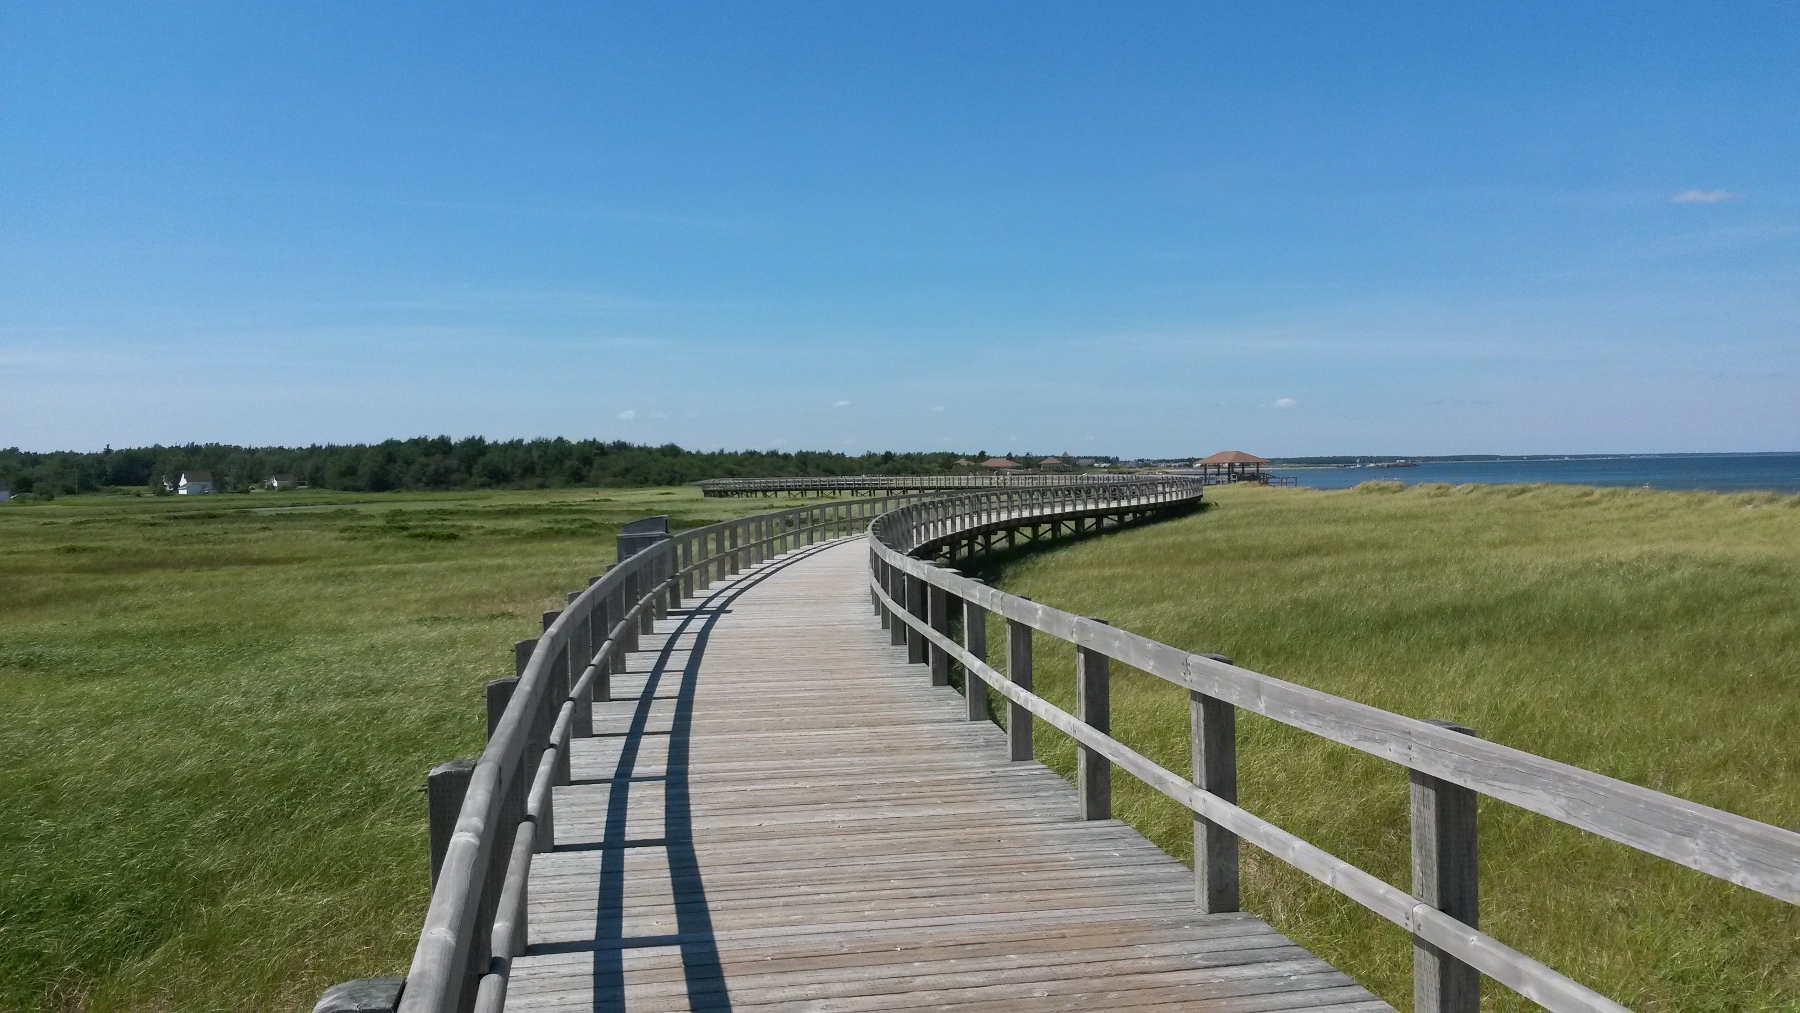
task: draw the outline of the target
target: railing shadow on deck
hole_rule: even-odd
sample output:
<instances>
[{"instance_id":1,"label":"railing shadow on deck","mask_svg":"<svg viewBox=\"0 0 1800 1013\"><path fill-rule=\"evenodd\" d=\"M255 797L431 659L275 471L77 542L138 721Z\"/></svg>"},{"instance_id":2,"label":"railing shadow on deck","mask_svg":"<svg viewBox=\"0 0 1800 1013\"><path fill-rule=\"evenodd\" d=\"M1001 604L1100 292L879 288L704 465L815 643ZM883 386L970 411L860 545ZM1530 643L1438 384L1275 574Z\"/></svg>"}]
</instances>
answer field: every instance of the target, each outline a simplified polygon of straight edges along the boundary
<instances>
[{"instance_id":1,"label":"railing shadow on deck","mask_svg":"<svg viewBox=\"0 0 1800 1013\"><path fill-rule=\"evenodd\" d=\"M610 697L607 687L656 620L681 614L683 601L700 602L702 611L687 610L697 638L732 598L783 566L846 537L861 537L875 518L934 497L930 492L834 501L733 519L674 534L645 532L620 537L619 563L568 596L568 609L544 613L542 637L515 645L516 676L487 684L488 741L478 760L438 764L427 777L432 895L407 977L359 979L326 989L314 1012L391 1010L421 1013L500 1013L505 1004L512 959L527 952L531 856L554 848L555 786L572 783L568 749L574 740L592 735L592 701ZM1165 477L1132 477L957 496L989 511L989 520L1068 521L1176 510L1203 500L1199 482ZM685 825L686 783L678 780L674 789L676 826ZM711 975L704 951L695 950L691 965L697 986ZM690 919L687 924L700 943L710 943L710 928ZM680 930L666 945L684 945ZM670 672L671 652L657 680Z\"/></svg>"},{"instance_id":2,"label":"railing shadow on deck","mask_svg":"<svg viewBox=\"0 0 1800 1013\"><path fill-rule=\"evenodd\" d=\"M777 558L670 615L681 617L651 661L610 777L573 781L577 784L611 783L601 841L555 847L555 852L598 851L602 853L594 931L592 940L529 946L526 955L593 951L593 1010L613 1012L626 1008L625 949L679 946L688 1006L691 1013L730 1013L732 1006L718 949L693 833L689 772L693 710L701 670L711 633L735 600L781 570L844 540L840 539L811 546ZM649 936L625 936L626 858L630 850L659 846L664 849L676 922L675 933ZM672 699L657 694L665 678L675 678L675 708L667 738L666 760L661 774L640 774L637 765L646 736L662 734L649 729L656 701ZM631 840L628 834L632 786L660 781L663 786L663 837L659 840Z\"/></svg>"}]
</instances>

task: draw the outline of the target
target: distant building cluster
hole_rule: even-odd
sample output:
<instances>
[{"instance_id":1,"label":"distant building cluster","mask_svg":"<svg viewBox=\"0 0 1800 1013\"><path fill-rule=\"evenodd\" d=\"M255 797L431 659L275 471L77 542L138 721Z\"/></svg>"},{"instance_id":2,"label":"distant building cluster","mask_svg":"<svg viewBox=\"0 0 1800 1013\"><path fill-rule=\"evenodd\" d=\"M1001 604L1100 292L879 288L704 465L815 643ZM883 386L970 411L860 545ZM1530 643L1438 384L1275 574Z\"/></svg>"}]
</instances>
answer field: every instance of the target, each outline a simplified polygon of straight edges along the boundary
<instances>
[{"instance_id":1,"label":"distant building cluster","mask_svg":"<svg viewBox=\"0 0 1800 1013\"><path fill-rule=\"evenodd\" d=\"M959 459L953 463L961 471L996 473L1064 473L1094 469L1129 468L1136 470L1161 471L1191 474L1197 471L1213 483L1254 482L1267 484L1270 480L1265 470L1271 463L1266 459L1237 450L1227 450L1199 459L1121 461L1088 457L1077 458L1067 452L1034 460L1028 454L1021 459L1004 456Z\"/></svg>"},{"instance_id":2,"label":"distant building cluster","mask_svg":"<svg viewBox=\"0 0 1800 1013\"><path fill-rule=\"evenodd\" d=\"M185 470L174 476L164 476L163 485L166 492L178 495L197 495L219 492L219 487L211 473L204 470ZM299 488L299 483L293 474L277 474L269 477L262 483L266 489L278 491Z\"/></svg>"},{"instance_id":3,"label":"distant building cluster","mask_svg":"<svg viewBox=\"0 0 1800 1013\"><path fill-rule=\"evenodd\" d=\"M190 495L207 494L215 492L216 488L213 477L209 471L185 471L180 474L175 487L172 491L180 495Z\"/></svg>"},{"instance_id":4,"label":"distant building cluster","mask_svg":"<svg viewBox=\"0 0 1800 1013\"><path fill-rule=\"evenodd\" d=\"M1078 458L1066 453L1059 456L1052 456L1039 459L1031 466L1007 457L990 457L979 461L963 458L953 463L958 469L971 471L982 470L992 473L1014 473L1030 471L1045 473L1071 472L1078 469L1111 467L1110 463L1091 458Z\"/></svg>"}]
</instances>

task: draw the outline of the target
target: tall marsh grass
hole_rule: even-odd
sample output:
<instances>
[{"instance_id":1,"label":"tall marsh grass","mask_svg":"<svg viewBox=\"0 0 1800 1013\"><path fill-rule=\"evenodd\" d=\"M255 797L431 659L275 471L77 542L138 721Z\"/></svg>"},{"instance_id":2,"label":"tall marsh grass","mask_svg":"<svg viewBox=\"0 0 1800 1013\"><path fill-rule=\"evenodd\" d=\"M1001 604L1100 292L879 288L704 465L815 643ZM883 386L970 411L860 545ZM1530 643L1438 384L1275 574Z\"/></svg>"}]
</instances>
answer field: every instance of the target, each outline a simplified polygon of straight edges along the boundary
<instances>
[{"instance_id":1,"label":"tall marsh grass","mask_svg":"<svg viewBox=\"0 0 1800 1013\"><path fill-rule=\"evenodd\" d=\"M996 561L992 575L1004 588L1192 651L1224 653L1245 667L1399 713L1464 722L1488 739L1787 828L1800 822L1800 496L1655 492L1540 485L1462 486L1373 483L1340 492L1229 487L1209 496L1214 506L1196 516ZM1482 927L1502 940L1640 1011L1800 1011L1800 910L1489 799L1480 807ZM1396 766L1244 713L1239 718L1240 797L1246 808L1401 888L1408 887L1407 775ZM1244 849L1246 905L1404 1010L1411 1007L1410 943L1404 934L1266 855ZM1113 734L1175 771L1188 772L1186 692L1115 665ZM1116 776L1115 810L1171 853L1192 861L1189 814L1126 776ZM1073 711L1073 659L1065 645L1040 637L1035 677L1041 693ZM1039 757L1070 776L1073 744L1052 732L1039 733ZM1500 1011L1536 1008L1490 981L1483 1007Z\"/></svg>"},{"instance_id":2,"label":"tall marsh grass","mask_svg":"<svg viewBox=\"0 0 1800 1013\"><path fill-rule=\"evenodd\" d=\"M420 788L428 765L480 752L483 681L511 673L511 641L536 635L541 616L612 558L612 537L623 520L666 511L680 528L793 504L771 500L701 500L692 489L385 495L326 493L169 499L88 496L0 506L0 1010L301 1010L333 981L405 970L427 901L426 830ZM248 508L336 502L363 505L267 512Z\"/></svg>"}]
</instances>

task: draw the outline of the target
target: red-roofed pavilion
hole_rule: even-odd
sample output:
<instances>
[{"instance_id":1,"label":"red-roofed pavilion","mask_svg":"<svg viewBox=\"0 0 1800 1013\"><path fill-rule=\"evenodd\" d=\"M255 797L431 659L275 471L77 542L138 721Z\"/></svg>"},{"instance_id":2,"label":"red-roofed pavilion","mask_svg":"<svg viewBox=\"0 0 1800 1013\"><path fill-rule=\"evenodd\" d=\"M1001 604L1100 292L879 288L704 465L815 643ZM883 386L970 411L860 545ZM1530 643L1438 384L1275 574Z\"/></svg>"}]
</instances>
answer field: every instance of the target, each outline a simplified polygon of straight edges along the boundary
<instances>
[{"instance_id":1,"label":"red-roofed pavilion","mask_svg":"<svg viewBox=\"0 0 1800 1013\"><path fill-rule=\"evenodd\" d=\"M1227 483L1245 481L1262 483L1266 481L1263 470L1269 462L1265 459L1237 450L1230 450L1217 453L1195 463L1210 480L1219 483Z\"/></svg>"}]
</instances>

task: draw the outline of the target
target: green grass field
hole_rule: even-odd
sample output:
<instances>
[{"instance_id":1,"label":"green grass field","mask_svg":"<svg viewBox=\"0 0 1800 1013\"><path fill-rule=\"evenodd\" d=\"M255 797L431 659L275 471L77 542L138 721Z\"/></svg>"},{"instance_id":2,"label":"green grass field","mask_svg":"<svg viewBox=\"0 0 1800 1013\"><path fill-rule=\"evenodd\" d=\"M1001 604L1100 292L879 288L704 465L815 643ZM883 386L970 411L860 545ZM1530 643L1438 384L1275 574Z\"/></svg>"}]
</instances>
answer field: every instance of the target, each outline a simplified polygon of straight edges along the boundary
<instances>
[{"instance_id":1,"label":"green grass field","mask_svg":"<svg viewBox=\"0 0 1800 1013\"><path fill-rule=\"evenodd\" d=\"M483 681L511 673L511 641L536 635L540 614L605 566L619 522L665 511L679 528L791 504L775 500L703 500L691 489L393 495L303 493L185 499L88 496L0 505L0 1010L307 1010L323 986L348 978L405 971L428 898L422 776L430 764L480 752ZM262 512L251 508L334 502L367 505Z\"/></svg>"},{"instance_id":2,"label":"green grass field","mask_svg":"<svg viewBox=\"0 0 1800 1013\"><path fill-rule=\"evenodd\" d=\"M1800 825L1800 497L1696 494L1543 486L1415 487L1384 483L1342 493L1233 487L1216 491L1205 513L999 561L990 572L1003 588L1194 651L1222 653L1255 670L1410 716L1460 720L1492 740L1784 827ZM1640 1011L1800 1010L1800 910L1488 799L1480 806L1482 927L1494 936ZM1239 713L1240 798L1245 807L1403 889L1409 884L1406 771L1252 715ZM1266 855L1245 848L1245 904L1403 1010L1412 1006L1408 937ZM1188 773L1186 691L1115 665L1113 734L1177 772ZM1170 852L1191 859L1191 824L1187 812L1121 774L1115 779L1115 809ZM1073 659L1065 644L1038 637L1038 691L1072 712ZM1069 776L1074 748L1063 735L1040 731L1039 756ZM1488 982L1487 1009L1536 1008Z\"/></svg>"},{"instance_id":3,"label":"green grass field","mask_svg":"<svg viewBox=\"0 0 1800 1013\"><path fill-rule=\"evenodd\" d=\"M405 969L427 898L421 776L430 764L480 750L482 682L510 672L510 646L604 563L619 521L668 511L678 527L790 505L776 500L704 501L686 489L376 496L347 494L223 496L197 501L93 496L0 507L0 1009L260 1011L306 1009L324 984ZM1789 498L1511 487L1386 493L1224 489L1207 513L1002 561L1002 586L1167 641L1405 714L1461 719L1492 739L1787 827L1800 821L1800 619L1800 511ZM1492 802L1483 808L1483 925L1504 940L1642 1010L1800 1010L1800 922L1793 909ZM1397 885L1406 886L1405 772L1248 716L1240 721L1242 795L1247 807ZM1404 936L1266 858L1246 852L1248 905L1400 1006L1410 1005L1410 956ZM1143 675L1120 671L1114 693L1120 737L1185 772L1186 697ZM1119 810L1174 854L1189 851L1187 816L1120 777ZM1041 640L1039 684L1067 707L1072 659ZM1043 733L1044 759L1068 772L1068 743ZM267 512L248 508L335 501L344 508Z\"/></svg>"}]
</instances>

